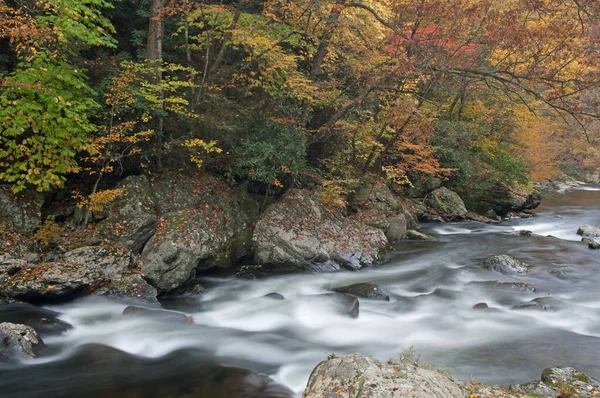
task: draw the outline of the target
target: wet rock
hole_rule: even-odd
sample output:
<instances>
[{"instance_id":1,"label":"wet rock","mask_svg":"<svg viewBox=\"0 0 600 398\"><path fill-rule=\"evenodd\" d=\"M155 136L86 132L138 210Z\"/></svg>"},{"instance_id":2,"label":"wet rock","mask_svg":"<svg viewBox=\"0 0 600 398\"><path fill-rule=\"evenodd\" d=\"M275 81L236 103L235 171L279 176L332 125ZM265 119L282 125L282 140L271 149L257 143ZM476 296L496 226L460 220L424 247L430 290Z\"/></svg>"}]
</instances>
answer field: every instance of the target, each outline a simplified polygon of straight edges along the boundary
<instances>
[{"instance_id":1,"label":"wet rock","mask_svg":"<svg viewBox=\"0 0 600 398\"><path fill-rule=\"evenodd\" d=\"M306 301L314 301L315 305L319 305L324 302L329 303L333 303L336 308L340 313L348 316L352 318L357 318L359 315L359 300L354 296L347 294L340 293L334 292L336 293L327 293L311 296L306 297Z\"/></svg>"},{"instance_id":2,"label":"wet rock","mask_svg":"<svg viewBox=\"0 0 600 398\"><path fill-rule=\"evenodd\" d=\"M6 358L10 360L18 360L37 357L41 349L45 346L41 338L33 328L24 325L5 322L0 324L0 359Z\"/></svg>"},{"instance_id":3,"label":"wet rock","mask_svg":"<svg viewBox=\"0 0 600 398\"><path fill-rule=\"evenodd\" d=\"M507 255L503 254L490 257L483 261L481 265L488 269L510 276L515 275L526 274L529 270L529 266L526 264Z\"/></svg>"},{"instance_id":4,"label":"wet rock","mask_svg":"<svg viewBox=\"0 0 600 398\"><path fill-rule=\"evenodd\" d=\"M545 369L542 373L541 380L514 386L511 386L511 390L517 391L543 397L573 397L586 398L597 397L600 393L600 384L597 380L593 379L571 367L555 367Z\"/></svg>"},{"instance_id":5,"label":"wet rock","mask_svg":"<svg viewBox=\"0 0 600 398\"><path fill-rule=\"evenodd\" d=\"M269 293L263 296L263 297L275 300L285 300L285 297L282 295L278 293Z\"/></svg>"},{"instance_id":6,"label":"wet rock","mask_svg":"<svg viewBox=\"0 0 600 398\"><path fill-rule=\"evenodd\" d=\"M360 396L374 398L428 398L432 397L441 398L463 398L462 392L450 379L438 372L420 368L411 364L386 364L360 354L353 354L331 359L322 362L313 370L302 398L348 398Z\"/></svg>"},{"instance_id":7,"label":"wet rock","mask_svg":"<svg viewBox=\"0 0 600 398\"><path fill-rule=\"evenodd\" d=\"M44 198L41 194L27 191L16 194L13 193L10 186L6 185L0 185L0 223L20 234L27 235L32 235L41 224L41 208L44 202Z\"/></svg>"},{"instance_id":8,"label":"wet rock","mask_svg":"<svg viewBox=\"0 0 600 398\"><path fill-rule=\"evenodd\" d=\"M102 398L196 398L295 398L294 393L265 375L252 370L217 364L207 361L207 353L189 347L157 358L150 358L128 354L110 347L97 345L85 345L76 349L68 357L30 366L6 366L0 368L0 390L3 398L43 397ZM57 382L58 371L66 378L64 382Z\"/></svg>"},{"instance_id":9,"label":"wet rock","mask_svg":"<svg viewBox=\"0 0 600 398\"><path fill-rule=\"evenodd\" d=\"M243 257L250 255L252 247L252 224L258 215L258 205L247 193L233 187L216 177L205 175L178 178L168 175L154 182L154 187L157 204L162 216L159 220L156 234L149 241L143 251L141 269L147 280L161 293L177 289L196 275L196 270L204 270L214 267L226 269ZM180 192L170 191L180 188L184 191ZM182 192L192 196L187 197Z\"/></svg>"},{"instance_id":10,"label":"wet rock","mask_svg":"<svg viewBox=\"0 0 600 398\"><path fill-rule=\"evenodd\" d=\"M546 311L547 307L546 306L536 302L531 301L531 302L526 303L514 306L512 309L517 310L533 310Z\"/></svg>"},{"instance_id":11,"label":"wet rock","mask_svg":"<svg viewBox=\"0 0 600 398\"><path fill-rule=\"evenodd\" d=\"M407 239L411 240L426 241L437 241L437 239L436 238L432 236L418 231L412 230L408 230L406 236L407 234Z\"/></svg>"},{"instance_id":12,"label":"wet rock","mask_svg":"<svg viewBox=\"0 0 600 398\"><path fill-rule=\"evenodd\" d=\"M390 297L388 292L377 284L369 283L359 283L355 284L346 286L333 289L335 292L349 294L357 297L375 300L384 301L390 301Z\"/></svg>"},{"instance_id":13,"label":"wet rock","mask_svg":"<svg viewBox=\"0 0 600 398\"><path fill-rule=\"evenodd\" d=\"M520 230L519 233L519 235L527 237L529 237L533 236L533 232L528 230Z\"/></svg>"},{"instance_id":14,"label":"wet rock","mask_svg":"<svg viewBox=\"0 0 600 398\"><path fill-rule=\"evenodd\" d=\"M486 197L484 203L498 214L505 215L509 212L519 212L525 210L529 210L537 208L541 202L541 196L531 188L527 187L511 187L505 184L497 182Z\"/></svg>"},{"instance_id":15,"label":"wet rock","mask_svg":"<svg viewBox=\"0 0 600 398\"><path fill-rule=\"evenodd\" d=\"M473 212L468 212L466 216L467 219L469 220L486 223L487 224L498 224L500 221L496 219L497 216L490 218L486 216L483 216Z\"/></svg>"},{"instance_id":16,"label":"wet rock","mask_svg":"<svg viewBox=\"0 0 600 398\"><path fill-rule=\"evenodd\" d=\"M536 184L537 190L544 192L545 195L549 193L564 193L580 186L585 185L585 182L579 181L569 177L562 181L552 180Z\"/></svg>"},{"instance_id":17,"label":"wet rock","mask_svg":"<svg viewBox=\"0 0 600 398\"><path fill-rule=\"evenodd\" d=\"M596 250L600 250L600 239L593 240L588 238L583 238L582 241L587 244L590 249Z\"/></svg>"},{"instance_id":18,"label":"wet rock","mask_svg":"<svg viewBox=\"0 0 600 398\"><path fill-rule=\"evenodd\" d=\"M345 268L358 269L372 264L382 259L383 252L388 246L388 241L383 232L337 214L332 214L321 209L318 201L310 192L299 190L290 190L282 200L269 206L256 225L253 236L253 242L256 262L260 264L283 265L290 265L302 270L314 270L314 264L334 262Z\"/></svg>"},{"instance_id":19,"label":"wet rock","mask_svg":"<svg viewBox=\"0 0 600 398\"><path fill-rule=\"evenodd\" d=\"M596 250L600 249L600 228L595 227L588 225L578 227L577 234L582 236L582 242L586 243L590 249L596 249Z\"/></svg>"},{"instance_id":20,"label":"wet rock","mask_svg":"<svg viewBox=\"0 0 600 398\"><path fill-rule=\"evenodd\" d=\"M566 303L558 299L551 297L541 297L532 300L529 302L513 307L513 309L539 310L546 311L555 311L567 308Z\"/></svg>"},{"instance_id":21,"label":"wet rock","mask_svg":"<svg viewBox=\"0 0 600 398\"><path fill-rule=\"evenodd\" d=\"M101 288L95 292L96 294L122 298L140 300L152 305L159 305L157 297L157 290L146 282L140 274L131 274L116 279L112 279L108 285Z\"/></svg>"},{"instance_id":22,"label":"wet rock","mask_svg":"<svg viewBox=\"0 0 600 398\"><path fill-rule=\"evenodd\" d=\"M122 315L126 316L150 318L165 322L185 323L190 324L194 324L194 319L192 317L180 312L158 309L152 309L130 305L125 308Z\"/></svg>"},{"instance_id":23,"label":"wet rock","mask_svg":"<svg viewBox=\"0 0 600 398\"><path fill-rule=\"evenodd\" d=\"M129 273L133 262L127 249L112 247L97 246L95 247L84 247L65 253L60 261L40 264L28 264L19 266L18 270L0 272L0 295L34 303L51 301L66 300L89 294L109 284L111 280L121 278Z\"/></svg>"},{"instance_id":24,"label":"wet rock","mask_svg":"<svg viewBox=\"0 0 600 398\"><path fill-rule=\"evenodd\" d=\"M6 322L16 324L22 324L31 327L42 335L49 334L59 334L72 329L71 325L59 319L60 313L25 303L20 303L16 302L0 306L0 323Z\"/></svg>"},{"instance_id":25,"label":"wet rock","mask_svg":"<svg viewBox=\"0 0 600 398\"><path fill-rule=\"evenodd\" d=\"M140 252L146 243L156 231L157 219L154 200L149 182L144 175L127 177L118 186L121 191L120 195L105 208L106 218L98 224L98 229L109 239L120 244L136 254Z\"/></svg>"},{"instance_id":26,"label":"wet rock","mask_svg":"<svg viewBox=\"0 0 600 398\"><path fill-rule=\"evenodd\" d=\"M424 202L428 207L432 209L434 213L446 220L464 219L468 213L464 203L458 194L444 187L442 187L428 194L425 198Z\"/></svg>"},{"instance_id":27,"label":"wet rock","mask_svg":"<svg viewBox=\"0 0 600 398\"><path fill-rule=\"evenodd\" d=\"M487 303L478 303L473 306L473 309L489 309L489 307Z\"/></svg>"},{"instance_id":28,"label":"wet rock","mask_svg":"<svg viewBox=\"0 0 600 398\"><path fill-rule=\"evenodd\" d=\"M536 288L530 284L526 283L507 282L491 281L486 281L484 282L471 282L470 284L489 288L499 290L508 291L531 292L536 292Z\"/></svg>"}]
</instances>

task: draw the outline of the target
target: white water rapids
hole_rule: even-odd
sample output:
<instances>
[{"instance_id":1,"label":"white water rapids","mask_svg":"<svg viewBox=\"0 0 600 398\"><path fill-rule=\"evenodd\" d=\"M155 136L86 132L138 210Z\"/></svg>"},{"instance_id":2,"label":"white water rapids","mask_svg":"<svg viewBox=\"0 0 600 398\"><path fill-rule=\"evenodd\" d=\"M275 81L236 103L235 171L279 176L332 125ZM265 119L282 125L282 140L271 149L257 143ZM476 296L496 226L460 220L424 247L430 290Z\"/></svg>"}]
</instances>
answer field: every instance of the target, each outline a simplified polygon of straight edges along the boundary
<instances>
[{"instance_id":1,"label":"white water rapids","mask_svg":"<svg viewBox=\"0 0 600 398\"><path fill-rule=\"evenodd\" d=\"M98 298L86 299L50 308L61 313L60 318L74 326L71 331L44 339L56 351L53 355L33 362L52 362L67 358L85 344L101 344L144 357L158 358L175 351L197 349L213 361L265 372L300 395L312 369L330 353L362 352L382 359L397 358L404 349L414 346L420 354L419 360L449 367L454 377L504 385L537 379L545 366L570 365L597 378L600 374L600 252L587 249L575 232L580 224L600 225L600 190L587 188L546 200L531 219L507 221L497 226L471 222L423 225L424 231L438 237L440 242L400 242L384 264L356 272L290 275L255 281L212 279L202 280L207 289L204 294L164 303L168 307L194 317L195 324L166 323L156 319L123 317L121 313L128 303ZM360 316L355 319L343 315L328 296L319 296L331 288L361 282L378 283L391 294L391 302L360 300ZM494 254L508 254L531 265L531 271L523 276L510 277L483 268L477 263ZM529 283L538 291L523 291L479 282L488 281ZM546 309L513 309L536 298L542 298ZM262 296L274 292L284 295L285 300L276 300ZM533 230L534 237L519 236L517 230ZM472 309L476 303L485 303L492 309L484 310Z\"/></svg>"}]
</instances>

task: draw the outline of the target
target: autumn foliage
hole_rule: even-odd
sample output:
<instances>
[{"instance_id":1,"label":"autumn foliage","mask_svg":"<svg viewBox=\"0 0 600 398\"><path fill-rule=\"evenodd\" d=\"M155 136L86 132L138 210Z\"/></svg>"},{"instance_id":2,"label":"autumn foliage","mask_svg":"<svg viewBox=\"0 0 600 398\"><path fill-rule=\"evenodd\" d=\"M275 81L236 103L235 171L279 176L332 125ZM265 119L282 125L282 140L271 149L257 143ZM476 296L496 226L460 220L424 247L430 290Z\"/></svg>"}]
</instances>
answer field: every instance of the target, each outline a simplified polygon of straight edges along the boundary
<instances>
[{"instance_id":1,"label":"autumn foliage","mask_svg":"<svg viewBox=\"0 0 600 398\"><path fill-rule=\"evenodd\" d=\"M232 181L247 182L254 191L270 194L280 192L308 169L321 175L323 195L340 207L354 184L375 175L391 183L408 186L427 176L436 176L481 194L497 180L509 185L558 176L567 164L591 168L598 167L600 5L592 0L449 0L306 0L228 1L156 0L139 2L95 0L25 0L21 2L2 0L0 6L0 179L20 190L28 186L47 191L62 186L68 177L79 174L91 179L93 188L81 199L112 187L102 185L127 172L157 173L166 168L202 167L224 174ZM130 7L139 8L141 13L123 18Z\"/></svg>"}]
</instances>

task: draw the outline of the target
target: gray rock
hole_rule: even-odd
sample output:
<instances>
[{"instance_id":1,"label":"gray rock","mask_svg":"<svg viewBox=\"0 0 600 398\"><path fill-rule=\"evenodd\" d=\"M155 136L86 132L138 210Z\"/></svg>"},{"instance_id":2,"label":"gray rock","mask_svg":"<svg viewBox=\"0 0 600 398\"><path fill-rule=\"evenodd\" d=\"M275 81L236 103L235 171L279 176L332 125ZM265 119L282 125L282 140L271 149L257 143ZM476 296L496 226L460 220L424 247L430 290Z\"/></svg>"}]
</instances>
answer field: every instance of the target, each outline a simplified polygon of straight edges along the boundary
<instances>
[{"instance_id":1,"label":"gray rock","mask_svg":"<svg viewBox=\"0 0 600 398\"><path fill-rule=\"evenodd\" d=\"M94 247L84 247L65 253L61 260L57 262L38 264L26 264L13 271L0 273L0 295L10 297L29 302L42 302L56 300L65 300L91 293L100 288L109 284L111 280L121 278L129 273L132 265L132 260L128 251L122 248L116 248L98 246Z\"/></svg>"},{"instance_id":2,"label":"gray rock","mask_svg":"<svg viewBox=\"0 0 600 398\"><path fill-rule=\"evenodd\" d=\"M378 285L371 283L359 283L356 284L340 287L333 289L335 292L349 294L357 297L383 301L390 301L389 293Z\"/></svg>"},{"instance_id":3,"label":"gray rock","mask_svg":"<svg viewBox=\"0 0 600 398\"><path fill-rule=\"evenodd\" d=\"M515 386L511 386L511 390L513 390L538 396L551 398L562 396L570 396L582 398L590 398L600 396L600 384L597 380L593 379L571 367L554 367L545 369L542 373L541 380L527 383Z\"/></svg>"},{"instance_id":4,"label":"gray rock","mask_svg":"<svg viewBox=\"0 0 600 398\"><path fill-rule=\"evenodd\" d=\"M409 364L386 364L360 354L352 354L341 357L330 359L322 362L313 370L303 395L304 398L352 398L360 396L374 398L462 398L463 394L456 384L439 372L428 370Z\"/></svg>"},{"instance_id":5,"label":"gray rock","mask_svg":"<svg viewBox=\"0 0 600 398\"><path fill-rule=\"evenodd\" d=\"M509 291L528 292L536 292L536 288L530 284L526 283L507 282L491 281L486 281L482 282L470 282L469 285L474 285L481 286L497 290Z\"/></svg>"},{"instance_id":6,"label":"gray rock","mask_svg":"<svg viewBox=\"0 0 600 398\"><path fill-rule=\"evenodd\" d=\"M577 235L580 235L585 238L600 238L600 228L593 227L590 225L581 225L577 230Z\"/></svg>"},{"instance_id":7,"label":"gray rock","mask_svg":"<svg viewBox=\"0 0 600 398\"><path fill-rule=\"evenodd\" d=\"M0 323L0 359L7 358L10 360L19 360L37 357L41 349L45 346L41 338L33 328L25 325L9 323Z\"/></svg>"},{"instance_id":8,"label":"gray rock","mask_svg":"<svg viewBox=\"0 0 600 398\"><path fill-rule=\"evenodd\" d=\"M463 201L458 194L444 187L442 187L428 194L425 198L424 203L436 214L446 220L464 219L467 215L468 212Z\"/></svg>"},{"instance_id":9,"label":"gray rock","mask_svg":"<svg viewBox=\"0 0 600 398\"><path fill-rule=\"evenodd\" d=\"M264 298L268 298L273 300L277 300L282 301L280 300L285 300L285 297L282 295L278 293L272 292L274 293L269 293L263 296Z\"/></svg>"},{"instance_id":10,"label":"gray rock","mask_svg":"<svg viewBox=\"0 0 600 398\"><path fill-rule=\"evenodd\" d=\"M142 175L126 177L117 187L123 191L105 210L107 217L98 224L98 229L111 240L117 242L130 250L135 254L140 253L143 247L156 231L157 219L154 201L149 183L146 177Z\"/></svg>"},{"instance_id":11,"label":"gray rock","mask_svg":"<svg viewBox=\"0 0 600 398\"><path fill-rule=\"evenodd\" d=\"M95 294L129 299L140 300L152 305L159 306L160 304L157 298L157 289L148 284L140 274L131 274L118 278L112 279L109 284L95 291Z\"/></svg>"},{"instance_id":12,"label":"gray rock","mask_svg":"<svg viewBox=\"0 0 600 398\"><path fill-rule=\"evenodd\" d=\"M479 309L477 310L484 309L489 309L489 307L487 303L478 303L473 306L473 309Z\"/></svg>"},{"instance_id":13,"label":"gray rock","mask_svg":"<svg viewBox=\"0 0 600 398\"><path fill-rule=\"evenodd\" d=\"M394 213L403 210L401 204L388 187L388 186L380 182L373 184L365 185L358 189L351 199L351 203L358 209L363 210L377 210Z\"/></svg>"},{"instance_id":14,"label":"gray rock","mask_svg":"<svg viewBox=\"0 0 600 398\"><path fill-rule=\"evenodd\" d=\"M533 236L533 232L528 230L520 230L519 233L519 235L527 237L529 237Z\"/></svg>"},{"instance_id":15,"label":"gray rock","mask_svg":"<svg viewBox=\"0 0 600 398\"><path fill-rule=\"evenodd\" d=\"M25 325L31 327L42 335L47 334L60 334L68 330L72 329L72 325L59 319L60 313L44 308L38 307L25 303L16 302L0 306L0 323L6 322Z\"/></svg>"},{"instance_id":16,"label":"gray rock","mask_svg":"<svg viewBox=\"0 0 600 398\"><path fill-rule=\"evenodd\" d=\"M529 271L529 266L526 264L507 255L503 254L490 257L483 261L481 265L488 269L510 276L515 275L524 274Z\"/></svg>"},{"instance_id":17,"label":"gray rock","mask_svg":"<svg viewBox=\"0 0 600 398\"><path fill-rule=\"evenodd\" d=\"M388 241L383 232L342 216L328 213L320 207L318 201L310 192L299 190L290 190L282 200L269 206L256 225L252 239L255 253L255 261L260 264L290 265L303 270L314 270L314 264L334 262L345 268L356 269L370 265L382 259L383 251L388 248Z\"/></svg>"},{"instance_id":18,"label":"gray rock","mask_svg":"<svg viewBox=\"0 0 600 398\"><path fill-rule=\"evenodd\" d=\"M499 222L495 217L493 218L489 218L485 216L483 216L473 212L468 212L466 216L467 219L469 220L486 223L487 224L498 224Z\"/></svg>"},{"instance_id":19,"label":"gray rock","mask_svg":"<svg viewBox=\"0 0 600 398\"><path fill-rule=\"evenodd\" d=\"M336 293L327 293L305 297L305 302L314 302L314 306L322 305L324 302L333 304L335 308L339 313L356 319L359 315L359 309L360 305L357 297L347 294L334 292Z\"/></svg>"},{"instance_id":20,"label":"gray rock","mask_svg":"<svg viewBox=\"0 0 600 398\"><path fill-rule=\"evenodd\" d=\"M595 227L587 225L585 225L578 228L577 234L582 236L582 242L586 243L590 249L596 249L596 250L600 249L600 228Z\"/></svg>"},{"instance_id":21,"label":"gray rock","mask_svg":"<svg viewBox=\"0 0 600 398\"><path fill-rule=\"evenodd\" d=\"M194 319L192 317L180 312L167 310L157 309L152 309L130 305L125 308L122 314L125 316L150 318L165 322L183 323L190 324L194 324Z\"/></svg>"},{"instance_id":22,"label":"gray rock","mask_svg":"<svg viewBox=\"0 0 600 398\"><path fill-rule=\"evenodd\" d=\"M528 187L511 187L505 184L497 182L486 197L485 200L485 204L498 214L505 215L509 212L517 212L525 210L529 210L537 208L541 202L541 196Z\"/></svg>"},{"instance_id":23,"label":"gray rock","mask_svg":"<svg viewBox=\"0 0 600 398\"><path fill-rule=\"evenodd\" d=\"M4 185L0 185L0 224L3 224L17 232L24 235L32 235L41 223L41 208L44 202L43 196L39 193L25 192L14 194L10 186Z\"/></svg>"},{"instance_id":24,"label":"gray rock","mask_svg":"<svg viewBox=\"0 0 600 398\"><path fill-rule=\"evenodd\" d=\"M394 241L401 240L406 238L407 228L407 222L405 214L400 214L388 218L389 226L385 234L389 242Z\"/></svg>"},{"instance_id":25,"label":"gray rock","mask_svg":"<svg viewBox=\"0 0 600 398\"><path fill-rule=\"evenodd\" d=\"M171 210L160 218L157 232L143 249L141 270L149 282L161 293L176 289L195 276L197 269L207 269L213 267L227 268L241 258L251 254L252 246L252 223L258 216L258 205L248 194L212 177L197 180L183 179L191 186L193 199L183 199L179 193L173 193L173 204L161 196L167 194L164 185L176 187L181 185L175 180L169 180L169 185L164 182L155 184L155 188L160 187L157 202L161 212ZM190 208L179 209L185 205L195 206Z\"/></svg>"},{"instance_id":26,"label":"gray rock","mask_svg":"<svg viewBox=\"0 0 600 398\"><path fill-rule=\"evenodd\" d=\"M411 240L428 241L436 241L438 240L434 237L418 231L412 230L408 230L406 236L407 234L407 239Z\"/></svg>"},{"instance_id":27,"label":"gray rock","mask_svg":"<svg viewBox=\"0 0 600 398\"><path fill-rule=\"evenodd\" d=\"M404 239L406 238L407 224L407 219L405 214L398 214L387 212L380 210L365 210L351 216L351 220L352 220L365 225L382 230L385 234L386 237L390 242Z\"/></svg>"}]
</instances>

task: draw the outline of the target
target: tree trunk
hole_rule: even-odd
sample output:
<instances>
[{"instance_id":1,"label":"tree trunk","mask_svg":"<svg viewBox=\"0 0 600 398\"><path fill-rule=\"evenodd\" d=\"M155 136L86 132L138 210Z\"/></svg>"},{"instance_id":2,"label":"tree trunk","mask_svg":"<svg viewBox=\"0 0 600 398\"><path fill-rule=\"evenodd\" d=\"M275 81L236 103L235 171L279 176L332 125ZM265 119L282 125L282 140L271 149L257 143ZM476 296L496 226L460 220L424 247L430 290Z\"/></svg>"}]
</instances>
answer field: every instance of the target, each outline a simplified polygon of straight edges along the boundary
<instances>
[{"instance_id":1,"label":"tree trunk","mask_svg":"<svg viewBox=\"0 0 600 398\"><path fill-rule=\"evenodd\" d=\"M161 64L163 52L164 23L163 16L164 0L151 0L151 12L148 32L147 51L147 65L150 71L150 79L153 84L160 84L162 80L162 75ZM157 161L158 172L162 171L162 155L161 151L162 145L163 126L164 122L162 114L162 102L159 111L161 111L157 125L157 138L158 142ZM161 89L159 96L163 100L164 94Z\"/></svg>"},{"instance_id":2,"label":"tree trunk","mask_svg":"<svg viewBox=\"0 0 600 398\"><path fill-rule=\"evenodd\" d=\"M339 18L345 6L346 0L337 0L328 17L324 31L320 38L320 42L312 61L312 65L310 73L310 79L315 80L318 76L322 74L322 64L328 52L329 45L334 32L338 25Z\"/></svg>"}]
</instances>

